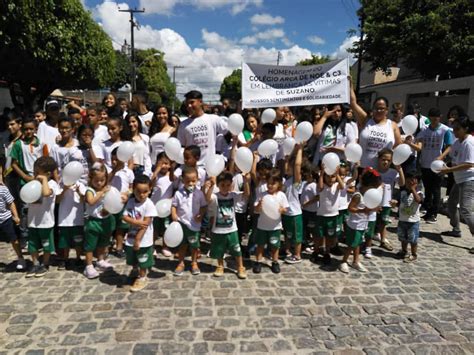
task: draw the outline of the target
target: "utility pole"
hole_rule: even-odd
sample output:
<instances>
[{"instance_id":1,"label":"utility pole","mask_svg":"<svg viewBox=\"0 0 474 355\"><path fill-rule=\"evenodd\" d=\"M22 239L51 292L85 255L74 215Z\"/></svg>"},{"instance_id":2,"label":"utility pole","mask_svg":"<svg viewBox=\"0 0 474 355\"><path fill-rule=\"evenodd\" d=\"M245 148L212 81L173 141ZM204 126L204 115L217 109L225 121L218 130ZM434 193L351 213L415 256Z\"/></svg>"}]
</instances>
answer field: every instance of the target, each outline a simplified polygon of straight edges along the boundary
<instances>
[{"instance_id":1,"label":"utility pole","mask_svg":"<svg viewBox=\"0 0 474 355\"><path fill-rule=\"evenodd\" d=\"M133 9L120 10L120 8L119 7L119 12L127 12L130 14L131 34L131 62L132 66L131 71L131 77L132 93L136 93L136 71L135 58L134 37L134 28L138 26L137 25L134 20L134 14L137 13L141 13L145 12L145 9L138 10L137 8Z\"/></svg>"},{"instance_id":2,"label":"utility pole","mask_svg":"<svg viewBox=\"0 0 474 355\"><path fill-rule=\"evenodd\" d=\"M359 95L360 86L361 74L361 70L363 51L363 41L364 31L365 15L362 8L361 12L360 21L360 33L359 48L358 55L357 72L357 76L356 89L355 91L356 95Z\"/></svg>"},{"instance_id":3,"label":"utility pole","mask_svg":"<svg viewBox=\"0 0 474 355\"><path fill-rule=\"evenodd\" d=\"M278 51L277 58L277 66L279 66L280 59L282 59L282 55L280 51Z\"/></svg>"},{"instance_id":4,"label":"utility pole","mask_svg":"<svg viewBox=\"0 0 474 355\"><path fill-rule=\"evenodd\" d=\"M185 67L183 66L182 66L176 65L178 66L173 66L173 85L175 90L175 94L172 103L172 114L176 113L175 112L175 108L176 94L177 87L176 89L176 84L175 77L176 69L180 69Z\"/></svg>"}]
</instances>

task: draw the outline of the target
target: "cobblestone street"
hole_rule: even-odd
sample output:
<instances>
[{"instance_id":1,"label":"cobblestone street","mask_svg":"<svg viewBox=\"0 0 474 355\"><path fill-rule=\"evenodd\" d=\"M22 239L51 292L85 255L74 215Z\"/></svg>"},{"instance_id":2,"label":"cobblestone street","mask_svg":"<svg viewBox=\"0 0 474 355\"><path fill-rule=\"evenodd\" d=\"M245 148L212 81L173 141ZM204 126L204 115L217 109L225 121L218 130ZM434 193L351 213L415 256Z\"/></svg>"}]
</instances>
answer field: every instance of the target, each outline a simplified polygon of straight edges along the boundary
<instances>
[{"instance_id":1,"label":"cobblestone street","mask_svg":"<svg viewBox=\"0 0 474 355\"><path fill-rule=\"evenodd\" d=\"M346 276L337 270L337 261L329 271L306 260L297 266L283 265L281 274L275 275L266 267L260 275L255 275L249 270L249 279L242 281L228 270L222 279L212 277L212 259L201 257L202 274L194 277L189 272L178 278L171 275L177 261L158 260L150 276L150 285L144 290L135 294L130 293L125 262L112 257L115 269L90 282L78 271L57 271L54 266L43 279L26 279L22 273L11 272L13 252L7 244L0 245L1 272L0 277L0 354L80 354L223 353L277 353L294 354L317 353L364 354L474 354L474 256L467 252L474 242L463 224L463 238L440 237L439 232L450 228L446 217L440 215L438 225L421 224L422 234L418 262L409 265L395 258L398 243L391 227L390 239L396 247L392 253L375 247L373 260L362 260L370 272L363 274L353 269Z\"/></svg>"}]
</instances>

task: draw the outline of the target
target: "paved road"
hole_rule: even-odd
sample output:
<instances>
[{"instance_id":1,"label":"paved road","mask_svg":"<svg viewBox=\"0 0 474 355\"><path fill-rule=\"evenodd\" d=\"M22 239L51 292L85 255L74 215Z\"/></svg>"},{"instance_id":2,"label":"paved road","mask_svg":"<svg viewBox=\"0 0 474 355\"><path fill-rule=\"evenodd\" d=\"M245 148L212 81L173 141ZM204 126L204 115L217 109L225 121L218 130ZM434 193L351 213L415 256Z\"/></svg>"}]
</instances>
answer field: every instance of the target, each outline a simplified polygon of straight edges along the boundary
<instances>
[{"instance_id":1,"label":"paved road","mask_svg":"<svg viewBox=\"0 0 474 355\"><path fill-rule=\"evenodd\" d=\"M171 270L177 263L159 259L148 288L137 294L130 294L126 276L129 270L121 260L113 259L115 271L90 282L78 272L52 270L42 279L26 279L3 264L3 271L0 275L0 353L55 354L81 354L216 353L268 353L303 354L307 353L374 354L474 354L474 256L468 253L468 247L474 246L474 242L463 225L464 238L440 237L438 233L449 224L442 215L438 225L422 225L423 234L417 264L405 264L388 252L375 248L376 258L363 262L370 272L362 274L354 270L347 276L334 269L327 270L306 260L301 264L294 266L283 265L281 275L274 275L266 268L260 276L249 273L249 279L242 281L230 272L221 279L212 278L210 267L203 266L203 274L192 277L189 272L180 278L172 277ZM12 261L14 253L3 243L0 247L0 262ZM211 259L203 258L201 263L211 265ZM390 239L395 242L395 236L391 232Z\"/></svg>"}]
</instances>

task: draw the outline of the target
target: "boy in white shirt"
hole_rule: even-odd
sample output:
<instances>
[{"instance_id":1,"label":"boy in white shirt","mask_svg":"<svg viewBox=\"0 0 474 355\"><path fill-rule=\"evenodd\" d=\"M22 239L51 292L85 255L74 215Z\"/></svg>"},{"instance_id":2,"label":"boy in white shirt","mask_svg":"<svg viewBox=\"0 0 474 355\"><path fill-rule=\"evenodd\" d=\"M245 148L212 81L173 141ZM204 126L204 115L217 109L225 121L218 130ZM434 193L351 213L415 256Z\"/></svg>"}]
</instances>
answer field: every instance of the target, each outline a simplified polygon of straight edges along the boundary
<instances>
[{"instance_id":1,"label":"boy in white shirt","mask_svg":"<svg viewBox=\"0 0 474 355\"><path fill-rule=\"evenodd\" d=\"M54 173L56 172L57 166L56 162L50 157L40 157L34 164L34 178L42 183L42 196L39 201L29 204L27 217L28 223L28 251L32 257L33 265L27 272L26 277L41 277L45 275L48 270L50 254L55 252L53 231L55 224L54 210L56 197L61 192L59 186L53 178ZM39 251L43 248L43 264L39 265Z\"/></svg>"},{"instance_id":2,"label":"boy in white shirt","mask_svg":"<svg viewBox=\"0 0 474 355\"><path fill-rule=\"evenodd\" d=\"M135 279L133 285L130 289L131 292L136 292L141 290L147 286L147 269L151 268L154 264L153 253L153 218L158 216L154 205L148 197L151 191L150 184L150 178L144 175L136 177L133 184L133 197L128 201L123 214L123 221L130 226L125 243L125 247L127 264L133 267L132 273L138 272L138 278Z\"/></svg>"}]
</instances>

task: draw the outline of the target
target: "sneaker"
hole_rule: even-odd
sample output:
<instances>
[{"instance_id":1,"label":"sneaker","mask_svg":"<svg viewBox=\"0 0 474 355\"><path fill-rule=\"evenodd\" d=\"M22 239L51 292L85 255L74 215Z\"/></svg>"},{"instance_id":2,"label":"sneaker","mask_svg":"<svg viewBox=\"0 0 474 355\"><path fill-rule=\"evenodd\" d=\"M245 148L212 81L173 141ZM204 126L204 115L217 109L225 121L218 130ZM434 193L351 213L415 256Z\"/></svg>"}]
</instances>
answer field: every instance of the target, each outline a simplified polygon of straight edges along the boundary
<instances>
[{"instance_id":1,"label":"sneaker","mask_svg":"<svg viewBox=\"0 0 474 355\"><path fill-rule=\"evenodd\" d=\"M118 258L125 258L126 255L124 250L122 249L117 249L115 252L115 256Z\"/></svg>"},{"instance_id":2,"label":"sneaker","mask_svg":"<svg viewBox=\"0 0 474 355\"><path fill-rule=\"evenodd\" d=\"M148 282L148 279L145 277L140 277L136 279L134 283L130 289L131 292L137 292L143 289L147 286Z\"/></svg>"},{"instance_id":3,"label":"sneaker","mask_svg":"<svg viewBox=\"0 0 474 355\"><path fill-rule=\"evenodd\" d=\"M314 251L314 247L310 246L309 246L305 248L305 252L312 254Z\"/></svg>"},{"instance_id":4,"label":"sneaker","mask_svg":"<svg viewBox=\"0 0 474 355\"><path fill-rule=\"evenodd\" d=\"M407 251L403 250L401 250L397 252L396 255L398 259L404 259L407 254Z\"/></svg>"},{"instance_id":5,"label":"sneaker","mask_svg":"<svg viewBox=\"0 0 474 355\"><path fill-rule=\"evenodd\" d=\"M334 246L336 247L331 248L330 253L337 256L342 256L344 254L342 250L339 245Z\"/></svg>"},{"instance_id":6,"label":"sneaker","mask_svg":"<svg viewBox=\"0 0 474 355\"><path fill-rule=\"evenodd\" d=\"M311 254L310 261L313 263L317 263L319 259L319 255L318 251L314 250L316 251L313 251L312 256Z\"/></svg>"},{"instance_id":7,"label":"sneaker","mask_svg":"<svg viewBox=\"0 0 474 355\"><path fill-rule=\"evenodd\" d=\"M442 235L451 236L451 237L460 238L461 236L461 232L452 230L450 231L442 232Z\"/></svg>"},{"instance_id":8,"label":"sneaker","mask_svg":"<svg viewBox=\"0 0 474 355\"><path fill-rule=\"evenodd\" d=\"M381 241L380 247L381 247L389 251L392 251L393 249L393 248L390 242L386 239L385 239Z\"/></svg>"},{"instance_id":9,"label":"sneaker","mask_svg":"<svg viewBox=\"0 0 474 355\"><path fill-rule=\"evenodd\" d=\"M373 257L372 251L371 248L370 249L369 247L365 249L364 257L370 259Z\"/></svg>"},{"instance_id":10,"label":"sneaker","mask_svg":"<svg viewBox=\"0 0 474 355\"><path fill-rule=\"evenodd\" d=\"M331 258L330 254L324 254L323 257L323 264L327 266L331 264Z\"/></svg>"},{"instance_id":11,"label":"sneaker","mask_svg":"<svg viewBox=\"0 0 474 355\"><path fill-rule=\"evenodd\" d=\"M66 262L63 260L59 260L58 263L57 269L60 270L65 270L66 268Z\"/></svg>"},{"instance_id":12,"label":"sneaker","mask_svg":"<svg viewBox=\"0 0 474 355\"><path fill-rule=\"evenodd\" d=\"M105 260L100 260L98 261L97 261L96 265L101 271L105 271L113 268L113 265L107 261Z\"/></svg>"},{"instance_id":13,"label":"sneaker","mask_svg":"<svg viewBox=\"0 0 474 355\"><path fill-rule=\"evenodd\" d=\"M342 262L339 267L339 270L344 273L349 273L349 267L347 262Z\"/></svg>"},{"instance_id":14,"label":"sneaker","mask_svg":"<svg viewBox=\"0 0 474 355\"><path fill-rule=\"evenodd\" d=\"M138 278L139 274L139 270L136 268L132 268L132 269L129 274L127 278L134 279Z\"/></svg>"},{"instance_id":15,"label":"sneaker","mask_svg":"<svg viewBox=\"0 0 474 355\"><path fill-rule=\"evenodd\" d=\"M182 276L184 271L185 267L184 263L180 263L176 268L173 273L174 276Z\"/></svg>"},{"instance_id":16,"label":"sneaker","mask_svg":"<svg viewBox=\"0 0 474 355\"><path fill-rule=\"evenodd\" d=\"M98 277L99 277L99 272L95 269L93 265L87 265L85 269L84 270L84 275L89 279L94 279Z\"/></svg>"},{"instance_id":17,"label":"sneaker","mask_svg":"<svg viewBox=\"0 0 474 355\"><path fill-rule=\"evenodd\" d=\"M259 263L258 261L254 263L253 268L253 273L258 274L262 271L261 270L262 266L260 262Z\"/></svg>"},{"instance_id":18,"label":"sneaker","mask_svg":"<svg viewBox=\"0 0 474 355\"><path fill-rule=\"evenodd\" d=\"M166 248L163 248L161 251L162 255L166 257L171 257L173 255L171 251Z\"/></svg>"},{"instance_id":19,"label":"sneaker","mask_svg":"<svg viewBox=\"0 0 474 355\"><path fill-rule=\"evenodd\" d=\"M276 274L280 273L280 266L278 262L277 261L273 261L271 267L271 271Z\"/></svg>"},{"instance_id":20,"label":"sneaker","mask_svg":"<svg viewBox=\"0 0 474 355\"><path fill-rule=\"evenodd\" d=\"M407 263L415 262L417 260L417 256L415 255L413 255L407 254L404 259L404 262Z\"/></svg>"},{"instance_id":21,"label":"sneaker","mask_svg":"<svg viewBox=\"0 0 474 355\"><path fill-rule=\"evenodd\" d=\"M222 277L224 274L224 267L222 266L217 266L214 273L213 274L214 277Z\"/></svg>"},{"instance_id":22,"label":"sneaker","mask_svg":"<svg viewBox=\"0 0 474 355\"><path fill-rule=\"evenodd\" d=\"M292 255L285 258L285 263L290 264L302 263L301 262L301 258L297 258L296 256Z\"/></svg>"},{"instance_id":23,"label":"sneaker","mask_svg":"<svg viewBox=\"0 0 474 355\"><path fill-rule=\"evenodd\" d=\"M16 270L18 271L22 271L26 269L26 263L25 259L20 259L17 261Z\"/></svg>"},{"instance_id":24,"label":"sneaker","mask_svg":"<svg viewBox=\"0 0 474 355\"><path fill-rule=\"evenodd\" d=\"M437 217L435 216L430 216L426 218L425 221L425 222L429 224L433 224L437 223Z\"/></svg>"},{"instance_id":25,"label":"sneaker","mask_svg":"<svg viewBox=\"0 0 474 355\"><path fill-rule=\"evenodd\" d=\"M247 277L247 273L245 267L241 267L243 268L239 268L237 275L239 279L246 279Z\"/></svg>"},{"instance_id":26,"label":"sneaker","mask_svg":"<svg viewBox=\"0 0 474 355\"><path fill-rule=\"evenodd\" d=\"M199 275L201 272L197 263L192 263L191 268L191 274L194 275Z\"/></svg>"},{"instance_id":27,"label":"sneaker","mask_svg":"<svg viewBox=\"0 0 474 355\"><path fill-rule=\"evenodd\" d=\"M28 270L25 276L26 278L30 278L35 276L37 268L38 268L38 265L32 265Z\"/></svg>"},{"instance_id":28,"label":"sneaker","mask_svg":"<svg viewBox=\"0 0 474 355\"><path fill-rule=\"evenodd\" d=\"M39 265L37 268L34 276L37 278L42 277L48 272L48 266L43 265Z\"/></svg>"},{"instance_id":29,"label":"sneaker","mask_svg":"<svg viewBox=\"0 0 474 355\"><path fill-rule=\"evenodd\" d=\"M367 270L359 261L358 263L354 263L351 265L352 267L360 272L367 272Z\"/></svg>"}]
</instances>

